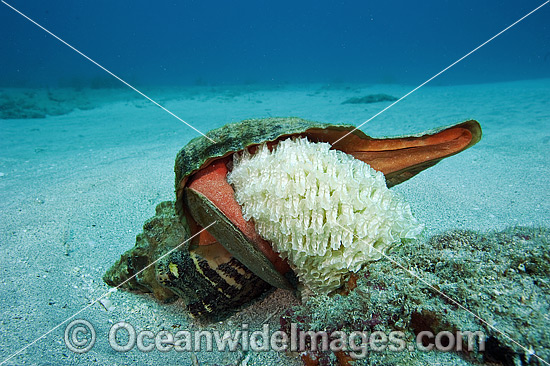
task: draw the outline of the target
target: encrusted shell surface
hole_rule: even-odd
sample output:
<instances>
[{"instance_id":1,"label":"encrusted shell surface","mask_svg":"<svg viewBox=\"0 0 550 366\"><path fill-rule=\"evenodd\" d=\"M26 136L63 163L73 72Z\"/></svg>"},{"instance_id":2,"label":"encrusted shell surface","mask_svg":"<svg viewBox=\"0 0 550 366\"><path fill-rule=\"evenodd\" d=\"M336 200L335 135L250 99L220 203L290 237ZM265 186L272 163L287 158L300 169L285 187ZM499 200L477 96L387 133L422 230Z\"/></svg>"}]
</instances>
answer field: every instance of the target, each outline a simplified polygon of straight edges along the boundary
<instances>
[{"instance_id":1,"label":"encrusted shell surface","mask_svg":"<svg viewBox=\"0 0 550 366\"><path fill-rule=\"evenodd\" d=\"M264 142L274 141L283 137L299 135L311 129L327 129L345 131L352 131L355 127L351 125L341 125L311 121L294 117L282 118L250 119L228 124L210 131L206 134L212 141L202 136L193 139L183 148L179 152L176 157L175 166L176 207L178 214L183 215L183 189L188 177L215 159L223 157L235 152L240 151L247 147L260 144ZM354 134L363 137L367 137L361 130L354 130Z\"/></svg>"}]
</instances>

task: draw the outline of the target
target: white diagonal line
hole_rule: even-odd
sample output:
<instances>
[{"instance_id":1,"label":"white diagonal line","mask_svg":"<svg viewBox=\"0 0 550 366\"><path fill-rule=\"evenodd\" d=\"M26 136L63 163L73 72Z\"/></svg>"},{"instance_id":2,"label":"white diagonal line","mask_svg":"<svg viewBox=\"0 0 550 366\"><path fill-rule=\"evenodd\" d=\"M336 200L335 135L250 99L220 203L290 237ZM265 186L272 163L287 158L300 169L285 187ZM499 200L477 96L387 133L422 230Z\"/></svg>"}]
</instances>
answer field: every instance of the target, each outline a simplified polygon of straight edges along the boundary
<instances>
[{"instance_id":1,"label":"white diagonal line","mask_svg":"<svg viewBox=\"0 0 550 366\"><path fill-rule=\"evenodd\" d=\"M106 292L88 305L64 320L54 327L45 333L28 344L9 356L0 363L2 365L25 350L33 345L60 327L64 324L89 308L109 294L115 291L120 287L162 259L198 235L203 231L213 225L218 221L215 221L210 224L199 231L189 238L167 252L124 281L115 287Z\"/></svg>"},{"instance_id":2,"label":"white diagonal line","mask_svg":"<svg viewBox=\"0 0 550 366\"><path fill-rule=\"evenodd\" d=\"M508 339L521 348L525 351L527 355L534 356L545 364L550 365L550 363L544 360L534 353L533 349L531 347L530 349L524 346L519 343L502 331L492 325L480 317L476 314L469 310L458 302L447 295L433 286L425 280L390 257L388 256L377 248L373 246L370 247L375 250L379 253L385 258L423 283L459 307L473 316L481 322L485 324L500 334ZM357 235L347 228L343 226L338 223L335 223L339 226L350 233L355 237L361 240Z\"/></svg>"},{"instance_id":3,"label":"white diagonal line","mask_svg":"<svg viewBox=\"0 0 550 366\"><path fill-rule=\"evenodd\" d=\"M20 11L9 4L2 0L3 5L4 4L47 33L94 64L142 96L166 112L211 141L211 142L215 143L215 141L193 126L157 102L130 84L112 72L89 57L53 33L26 15Z\"/></svg>"},{"instance_id":4,"label":"white diagonal line","mask_svg":"<svg viewBox=\"0 0 550 366\"><path fill-rule=\"evenodd\" d=\"M352 130L348 132L343 136L336 140L332 145L335 144L378 116L401 101L428 83L454 66L481 48L517 24L550 2L550 0L545 2L522 17L507 27L496 34L492 37L475 48L448 66L403 96L386 107Z\"/></svg>"}]
</instances>

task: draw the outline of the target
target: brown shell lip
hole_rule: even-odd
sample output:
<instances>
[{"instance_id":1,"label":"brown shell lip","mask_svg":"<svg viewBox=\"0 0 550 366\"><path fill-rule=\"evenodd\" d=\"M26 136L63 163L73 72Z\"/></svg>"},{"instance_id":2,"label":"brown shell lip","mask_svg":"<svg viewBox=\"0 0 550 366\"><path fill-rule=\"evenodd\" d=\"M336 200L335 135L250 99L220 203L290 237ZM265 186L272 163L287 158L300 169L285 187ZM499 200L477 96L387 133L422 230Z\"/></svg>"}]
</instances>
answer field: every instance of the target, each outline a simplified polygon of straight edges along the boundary
<instances>
[{"instance_id":1,"label":"brown shell lip","mask_svg":"<svg viewBox=\"0 0 550 366\"><path fill-rule=\"evenodd\" d=\"M282 275L284 267L280 262L280 258L271 251L266 249L262 239L254 232L253 223L243 224L242 212L234 198L234 192L225 179L227 172L226 164L233 152L229 152L224 155L207 159L200 168L189 177L183 177L177 190L177 199L185 202L185 214L192 217L195 222L204 227L217 220L217 227L209 230L210 234L241 262L260 277L273 286L290 289L290 285ZM481 127L477 121L471 120L448 127L438 129L422 134L389 138L372 138L357 129L332 147L343 151L368 164L385 175L389 187L401 183L445 158L458 153L476 144L481 138ZM297 134L283 135L269 142L275 142L293 136L307 137L310 141L334 143L351 130L347 127L327 126L327 128L311 128ZM204 171L215 165L219 161L225 167L226 171L216 178L202 178L201 187L193 187ZM220 198L220 189L225 196ZM212 190L207 186L213 184Z\"/></svg>"}]
</instances>

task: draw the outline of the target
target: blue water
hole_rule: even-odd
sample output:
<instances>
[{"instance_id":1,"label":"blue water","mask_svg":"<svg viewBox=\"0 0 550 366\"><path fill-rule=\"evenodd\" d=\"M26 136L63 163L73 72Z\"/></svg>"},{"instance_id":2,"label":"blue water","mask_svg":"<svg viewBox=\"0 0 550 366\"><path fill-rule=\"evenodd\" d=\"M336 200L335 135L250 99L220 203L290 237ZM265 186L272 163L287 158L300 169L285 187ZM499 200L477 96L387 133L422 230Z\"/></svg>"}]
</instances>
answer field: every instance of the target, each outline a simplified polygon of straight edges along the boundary
<instances>
[{"instance_id":1,"label":"blue water","mask_svg":"<svg viewBox=\"0 0 550 366\"><path fill-rule=\"evenodd\" d=\"M161 85L332 82L390 82L419 84L467 53L542 3L540 0L516 1L488 0L447 1L435 0L418 2L402 1L259 1L255 0L239 1L63 1L48 2L8 0L10 4L121 77L138 85ZM104 72L1 3L0 10L0 70L0 86L64 86L114 83ZM547 5L438 78L434 83L443 84L474 83L550 77L550 5Z\"/></svg>"}]
</instances>

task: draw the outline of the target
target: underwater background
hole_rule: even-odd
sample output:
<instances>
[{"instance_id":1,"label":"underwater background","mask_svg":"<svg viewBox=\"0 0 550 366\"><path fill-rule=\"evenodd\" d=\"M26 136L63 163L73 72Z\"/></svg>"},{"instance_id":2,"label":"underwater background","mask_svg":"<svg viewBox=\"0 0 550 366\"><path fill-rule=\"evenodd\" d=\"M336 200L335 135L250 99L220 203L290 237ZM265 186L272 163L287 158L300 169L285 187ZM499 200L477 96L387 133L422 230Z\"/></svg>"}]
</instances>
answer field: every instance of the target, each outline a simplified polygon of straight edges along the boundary
<instances>
[{"instance_id":1,"label":"underwater background","mask_svg":"<svg viewBox=\"0 0 550 366\"><path fill-rule=\"evenodd\" d=\"M168 352L114 351L107 338L113 324L125 320L138 330L207 330L211 331L260 330L265 323L275 332L296 321L304 328L389 331L399 328L411 336L422 330L481 330L489 337L488 352L371 352L353 365L547 365L550 361L550 182L550 4L539 1L237 1L8 1L0 3L0 288L0 365L140 364L145 365L311 365L313 355L324 365L347 365L332 352L304 356L295 352L217 351ZM201 133L244 119L294 116L321 122L354 124L373 137L410 135L475 118L484 130L481 142L392 188L409 203L416 218L425 226L421 240L397 247L391 256L433 285L431 290L404 270L383 259L359 271L356 290L345 296L322 296L302 304L290 291L274 290L222 321L203 325L190 318L182 299L166 305L147 293L115 291L102 280L105 273L134 243L159 203L174 200L174 160L178 151ZM71 352L64 339L66 326L73 319L85 319L94 326L98 338L92 349L84 353ZM181 118L176 119L10 8L20 11ZM423 86L414 89L542 4L541 8ZM465 307L459 308L433 290L435 286Z\"/></svg>"},{"instance_id":2,"label":"underwater background","mask_svg":"<svg viewBox=\"0 0 550 366\"><path fill-rule=\"evenodd\" d=\"M419 2L397 1L385 2L363 1L235 1L231 2L189 1L163 1L155 3L143 1L71 1L43 2L15 0L9 3L121 77L140 85L168 85L331 82L404 83L418 84L459 58L543 2L537 1L427 1ZM3 56L0 86L52 86L90 83L90 79L99 78L116 85L105 73L24 19L4 7L1 14L4 39L0 45L0 52ZM550 73L550 35L546 10L542 9L474 55L436 80L434 84L475 83L548 77Z\"/></svg>"}]
</instances>

